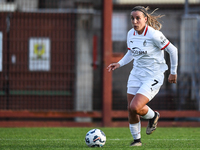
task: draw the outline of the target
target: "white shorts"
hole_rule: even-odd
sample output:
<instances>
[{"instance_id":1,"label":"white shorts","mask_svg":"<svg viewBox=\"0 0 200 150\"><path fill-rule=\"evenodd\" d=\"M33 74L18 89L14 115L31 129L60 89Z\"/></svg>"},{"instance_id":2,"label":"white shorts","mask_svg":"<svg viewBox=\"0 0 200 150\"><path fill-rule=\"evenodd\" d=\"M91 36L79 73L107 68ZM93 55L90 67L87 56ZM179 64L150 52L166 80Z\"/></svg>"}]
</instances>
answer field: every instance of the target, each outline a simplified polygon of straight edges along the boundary
<instances>
[{"instance_id":1,"label":"white shorts","mask_svg":"<svg viewBox=\"0 0 200 150\"><path fill-rule=\"evenodd\" d=\"M162 86L164 79L164 73L157 75L154 77L148 77L150 78L144 77L139 77L139 78L132 74L129 75L129 77L127 85L127 92L128 94L137 95L135 94L139 93L145 96L149 99L149 101L153 99L153 98L159 91L161 86Z\"/></svg>"}]
</instances>

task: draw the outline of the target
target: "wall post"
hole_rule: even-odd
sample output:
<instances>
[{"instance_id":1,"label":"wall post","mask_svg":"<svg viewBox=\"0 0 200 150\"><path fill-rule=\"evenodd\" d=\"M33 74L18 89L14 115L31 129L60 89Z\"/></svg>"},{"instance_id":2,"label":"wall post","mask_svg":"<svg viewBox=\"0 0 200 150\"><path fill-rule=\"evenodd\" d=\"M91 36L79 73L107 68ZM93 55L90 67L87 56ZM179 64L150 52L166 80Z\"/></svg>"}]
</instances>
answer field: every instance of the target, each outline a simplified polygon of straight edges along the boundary
<instances>
[{"instance_id":1,"label":"wall post","mask_svg":"<svg viewBox=\"0 0 200 150\"><path fill-rule=\"evenodd\" d=\"M103 105L102 103L103 109L103 126L107 126L107 127L112 125L112 119L111 115L112 107L112 73L109 73L106 68L111 62L112 64L112 10L113 12L112 4L112 0L103 0L103 20L102 18L103 24L103 40L102 38L103 44L103 59L102 57L103 65L103 78L102 80L103 84L102 89L103 97L102 95L103 101Z\"/></svg>"}]
</instances>

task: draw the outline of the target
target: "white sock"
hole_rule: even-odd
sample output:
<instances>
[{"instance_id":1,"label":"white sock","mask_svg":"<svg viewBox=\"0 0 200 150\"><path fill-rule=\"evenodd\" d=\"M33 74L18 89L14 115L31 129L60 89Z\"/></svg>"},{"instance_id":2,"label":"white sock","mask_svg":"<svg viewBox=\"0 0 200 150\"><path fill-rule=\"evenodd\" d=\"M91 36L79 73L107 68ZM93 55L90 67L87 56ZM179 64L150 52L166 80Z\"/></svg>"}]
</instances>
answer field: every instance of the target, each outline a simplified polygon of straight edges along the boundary
<instances>
[{"instance_id":1,"label":"white sock","mask_svg":"<svg viewBox=\"0 0 200 150\"><path fill-rule=\"evenodd\" d=\"M142 116L140 116L144 119L152 119L154 117L155 113L150 107L148 107L148 111L146 115Z\"/></svg>"},{"instance_id":2,"label":"white sock","mask_svg":"<svg viewBox=\"0 0 200 150\"><path fill-rule=\"evenodd\" d=\"M140 134L141 130L141 123L139 122L135 124L129 124L129 128L134 140L142 138L141 137L141 132Z\"/></svg>"}]
</instances>

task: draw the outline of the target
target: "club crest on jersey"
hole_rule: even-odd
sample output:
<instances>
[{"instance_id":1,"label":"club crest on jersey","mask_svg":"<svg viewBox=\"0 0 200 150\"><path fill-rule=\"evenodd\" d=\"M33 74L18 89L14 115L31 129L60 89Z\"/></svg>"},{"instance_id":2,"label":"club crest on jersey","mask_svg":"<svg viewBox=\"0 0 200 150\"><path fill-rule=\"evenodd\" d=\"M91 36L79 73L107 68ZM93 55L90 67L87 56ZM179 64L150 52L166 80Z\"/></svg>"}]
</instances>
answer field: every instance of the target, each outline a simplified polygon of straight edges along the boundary
<instances>
[{"instance_id":1,"label":"club crest on jersey","mask_svg":"<svg viewBox=\"0 0 200 150\"><path fill-rule=\"evenodd\" d=\"M146 40L143 42L143 46L146 46L147 45L147 41Z\"/></svg>"}]
</instances>

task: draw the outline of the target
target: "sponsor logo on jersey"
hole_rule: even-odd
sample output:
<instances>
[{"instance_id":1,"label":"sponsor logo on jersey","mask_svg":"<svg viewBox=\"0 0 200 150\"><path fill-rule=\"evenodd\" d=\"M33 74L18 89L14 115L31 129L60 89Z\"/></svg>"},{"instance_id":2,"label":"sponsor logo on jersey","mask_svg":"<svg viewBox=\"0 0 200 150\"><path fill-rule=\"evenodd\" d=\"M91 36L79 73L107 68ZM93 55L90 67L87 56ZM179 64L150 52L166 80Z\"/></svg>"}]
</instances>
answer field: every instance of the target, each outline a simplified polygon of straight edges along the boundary
<instances>
[{"instance_id":1,"label":"sponsor logo on jersey","mask_svg":"<svg viewBox=\"0 0 200 150\"><path fill-rule=\"evenodd\" d=\"M132 47L134 48L130 49L133 54L136 55L147 54L147 51L142 51L140 48L136 47Z\"/></svg>"},{"instance_id":2,"label":"sponsor logo on jersey","mask_svg":"<svg viewBox=\"0 0 200 150\"><path fill-rule=\"evenodd\" d=\"M161 44L164 45L167 41L168 40L164 37L162 36L160 37L161 41Z\"/></svg>"}]
</instances>

